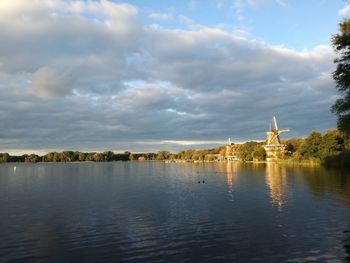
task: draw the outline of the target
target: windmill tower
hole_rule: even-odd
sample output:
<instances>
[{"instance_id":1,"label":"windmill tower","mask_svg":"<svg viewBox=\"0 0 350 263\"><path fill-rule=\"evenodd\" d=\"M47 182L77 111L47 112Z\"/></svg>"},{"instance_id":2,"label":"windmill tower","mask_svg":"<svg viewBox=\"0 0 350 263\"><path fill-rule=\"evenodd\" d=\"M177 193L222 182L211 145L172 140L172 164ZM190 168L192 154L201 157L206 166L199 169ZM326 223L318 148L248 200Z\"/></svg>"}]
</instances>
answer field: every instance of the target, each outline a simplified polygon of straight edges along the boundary
<instances>
[{"instance_id":1,"label":"windmill tower","mask_svg":"<svg viewBox=\"0 0 350 263\"><path fill-rule=\"evenodd\" d=\"M281 144L280 140L280 136L279 136L281 133L290 131L289 129L285 129L279 130L277 124L277 122L275 116L272 119L272 128L270 124L270 130L266 133L267 135L266 145L263 146L266 152L266 157L267 161L272 161L280 158L283 157L284 153L285 145Z\"/></svg>"},{"instance_id":2,"label":"windmill tower","mask_svg":"<svg viewBox=\"0 0 350 263\"><path fill-rule=\"evenodd\" d=\"M234 143L231 142L231 138L228 138L228 145L227 143L226 148L225 159L229 161L237 160L237 159Z\"/></svg>"}]
</instances>

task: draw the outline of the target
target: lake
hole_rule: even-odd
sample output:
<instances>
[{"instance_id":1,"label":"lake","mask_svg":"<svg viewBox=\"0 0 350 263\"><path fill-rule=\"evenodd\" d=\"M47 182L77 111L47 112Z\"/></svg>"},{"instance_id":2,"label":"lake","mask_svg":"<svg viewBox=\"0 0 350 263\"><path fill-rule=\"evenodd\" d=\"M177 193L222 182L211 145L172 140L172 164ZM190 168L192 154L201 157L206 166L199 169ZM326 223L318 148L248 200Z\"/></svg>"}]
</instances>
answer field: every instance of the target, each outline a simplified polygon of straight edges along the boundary
<instances>
[{"instance_id":1,"label":"lake","mask_svg":"<svg viewBox=\"0 0 350 263\"><path fill-rule=\"evenodd\" d=\"M74 163L0 164L0 262L249 262L350 262L350 172L339 170L329 170L323 167L284 166L275 164L205 163L122 162L105 163Z\"/></svg>"}]
</instances>

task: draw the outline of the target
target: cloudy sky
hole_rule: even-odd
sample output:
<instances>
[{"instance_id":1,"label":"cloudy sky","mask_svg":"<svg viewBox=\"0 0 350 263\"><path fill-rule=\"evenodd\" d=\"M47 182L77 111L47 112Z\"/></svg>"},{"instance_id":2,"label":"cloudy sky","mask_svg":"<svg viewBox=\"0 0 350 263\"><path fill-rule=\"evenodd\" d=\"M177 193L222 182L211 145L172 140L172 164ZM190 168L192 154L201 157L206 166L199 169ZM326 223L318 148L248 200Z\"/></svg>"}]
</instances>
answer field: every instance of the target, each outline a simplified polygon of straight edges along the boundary
<instances>
[{"instance_id":1,"label":"cloudy sky","mask_svg":"<svg viewBox=\"0 0 350 263\"><path fill-rule=\"evenodd\" d=\"M30 0L0 0L0 152L20 153L27 152L41 153L53 150L114 151L156 151L162 149L176 151L180 149L213 147L221 144L230 137L234 141L263 140L273 114L277 117L280 126L292 129L284 138L305 136L312 130L325 131L336 126L336 117L328 110L338 96L331 78L334 54L330 45L330 35L337 33L339 21L350 14L350 7L342 0L186 0L150 1L132 0L121 2L104 0L98 1Z\"/></svg>"}]
</instances>

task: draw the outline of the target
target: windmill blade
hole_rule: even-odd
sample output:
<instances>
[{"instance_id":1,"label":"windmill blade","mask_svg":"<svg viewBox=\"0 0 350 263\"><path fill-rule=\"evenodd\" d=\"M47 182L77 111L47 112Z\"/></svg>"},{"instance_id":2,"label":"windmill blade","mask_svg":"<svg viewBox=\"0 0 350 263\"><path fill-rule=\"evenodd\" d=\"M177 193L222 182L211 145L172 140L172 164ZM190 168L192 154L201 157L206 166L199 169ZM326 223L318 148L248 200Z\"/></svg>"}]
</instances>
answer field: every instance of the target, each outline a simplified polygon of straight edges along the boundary
<instances>
[{"instance_id":1,"label":"windmill blade","mask_svg":"<svg viewBox=\"0 0 350 263\"><path fill-rule=\"evenodd\" d=\"M279 130L280 133L285 132L289 132L291 130L287 128L288 129L285 129Z\"/></svg>"},{"instance_id":2,"label":"windmill blade","mask_svg":"<svg viewBox=\"0 0 350 263\"><path fill-rule=\"evenodd\" d=\"M274 115L272 119L272 124L273 130L278 130L278 128L276 118Z\"/></svg>"}]
</instances>

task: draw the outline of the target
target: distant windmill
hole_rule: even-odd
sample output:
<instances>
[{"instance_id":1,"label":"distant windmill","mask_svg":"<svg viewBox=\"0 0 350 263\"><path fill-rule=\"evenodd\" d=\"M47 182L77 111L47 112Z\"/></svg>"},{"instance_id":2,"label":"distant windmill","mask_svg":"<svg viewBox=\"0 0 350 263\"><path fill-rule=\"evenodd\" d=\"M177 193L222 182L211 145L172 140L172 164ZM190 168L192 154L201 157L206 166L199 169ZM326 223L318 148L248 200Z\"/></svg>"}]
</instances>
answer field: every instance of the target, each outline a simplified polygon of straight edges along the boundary
<instances>
[{"instance_id":1,"label":"distant windmill","mask_svg":"<svg viewBox=\"0 0 350 263\"><path fill-rule=\"evenodd\" d=\"M230 161L235 160L237 160L237 156L236 155L234 143L232 143L231 138L228 138L228 145L226 145L225 159Z\"/></svg>"},{"instance_id":2,"label":"distant windmill","mask_svg":"<svg viewBox=\"0 0 350 263\"><path fill-rule=\"evenodd\" d=\"M289 129L285 129L279 130L278 127L277 123L276 118L277 117L273 116L272 121L272 129L270 125L270 131L267 132L267 145L281 145L281 144L280 140L279 135L284 132L288 132L290 131Z\"/></svg>"}]
</instances>

